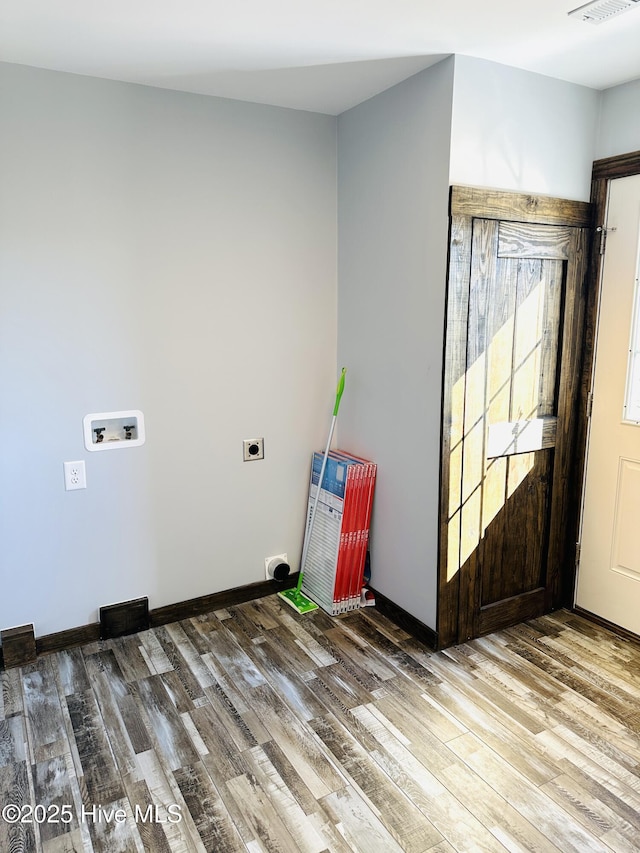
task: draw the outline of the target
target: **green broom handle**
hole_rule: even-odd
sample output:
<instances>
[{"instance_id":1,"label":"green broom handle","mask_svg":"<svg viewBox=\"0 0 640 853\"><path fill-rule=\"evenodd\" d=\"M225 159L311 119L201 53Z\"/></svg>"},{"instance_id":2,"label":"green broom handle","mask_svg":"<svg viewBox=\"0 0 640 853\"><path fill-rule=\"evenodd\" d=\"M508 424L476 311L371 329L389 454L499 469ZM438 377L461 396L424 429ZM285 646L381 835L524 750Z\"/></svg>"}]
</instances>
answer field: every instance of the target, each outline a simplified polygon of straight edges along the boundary
<instances>
[{"instance_id":1,"label":"green broom handle","mask_svg":"<svg viewBox=\"0 0 640 853\"><path fill-rule=\"evenodd\" d=\"M336 394L336 398L333 413L333 417L336 418L337 417L341 399L343 394L345 383L346 368L343 367L341 373L338 383Z\"/></svg>"},{"instance_id":2,"label":"green broom handle","mask_svg":"<svg viewBox=\"0 0 640 853\"><path fill-rule=\"evenodd\" d=\"M306 563L307 554L314 525L316 509L319 501L320 493L334 431L341 399L344 390L345 382L346 369L343 366L336 390L336 397L330 429L321 467L316 494L312 508L311 517L309 523L309 527L305 537L301 565L298 582L296 589L299 591L302 585L303 574Z\"/></svg>"}]
</instances>

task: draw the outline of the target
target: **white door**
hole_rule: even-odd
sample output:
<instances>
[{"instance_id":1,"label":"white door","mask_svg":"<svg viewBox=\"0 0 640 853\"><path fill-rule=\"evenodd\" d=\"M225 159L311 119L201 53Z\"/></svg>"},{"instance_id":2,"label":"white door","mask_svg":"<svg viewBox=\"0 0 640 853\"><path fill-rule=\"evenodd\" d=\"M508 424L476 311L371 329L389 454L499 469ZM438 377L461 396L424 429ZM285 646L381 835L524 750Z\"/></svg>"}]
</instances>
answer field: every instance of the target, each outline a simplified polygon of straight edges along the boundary
<instances>
[{"instance_id":1,"label":"white door","mask_svg":"<svg viewBox=\"0 0 640 853\"><path fill-rule=\"evenodd\" d=\"M638 266L640 223L640 175L611 180L606 226L607 232L599 313L593 386L593 404L590 425L581 534L581 547L575 604L615 624L640 635L640 312L638 289Z\"/></svg>"}]
</instances>

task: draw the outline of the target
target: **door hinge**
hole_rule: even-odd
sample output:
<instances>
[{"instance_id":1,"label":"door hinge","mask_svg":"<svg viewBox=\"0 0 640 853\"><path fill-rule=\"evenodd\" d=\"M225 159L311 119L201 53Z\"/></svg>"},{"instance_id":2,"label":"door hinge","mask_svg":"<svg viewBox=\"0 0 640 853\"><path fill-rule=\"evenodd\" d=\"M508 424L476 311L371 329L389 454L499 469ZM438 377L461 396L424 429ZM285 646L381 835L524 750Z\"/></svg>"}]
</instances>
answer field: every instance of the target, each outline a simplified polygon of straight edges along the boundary
<instances>
[{"instance_id":1,"label":"door hinge","mask_svg":"<svg viewBox=\"0 0 640 853\"><path fill-rule=\"evenodd\" d=\"M576 569L579 566L581 554L581 543L576 543L575 562Z\"/></svg>"},{"instance_id":2,"label":"door hinge","mask_svg":"<svg viewBox=\"0 0 640 853\"><path fill-rule=\"evenodd\" d=\"M592 414L593 406L593 392L590 392L588 396L587 403L587 419L591 418Z\"/></svg>"},{"instance_id":3,"label":"door hinge","mask_svg":"<svg viewBox=\"0 0 640 853\"><path fill-rule=\"evenodd\" d=\"M595 231L600 234L600 238L599 255L603 255L605 253L606 245L606 237L609 232L614 232L618 229L615 227L606 228L603 226L598 226Z\"/></svg>"}]
</instances>

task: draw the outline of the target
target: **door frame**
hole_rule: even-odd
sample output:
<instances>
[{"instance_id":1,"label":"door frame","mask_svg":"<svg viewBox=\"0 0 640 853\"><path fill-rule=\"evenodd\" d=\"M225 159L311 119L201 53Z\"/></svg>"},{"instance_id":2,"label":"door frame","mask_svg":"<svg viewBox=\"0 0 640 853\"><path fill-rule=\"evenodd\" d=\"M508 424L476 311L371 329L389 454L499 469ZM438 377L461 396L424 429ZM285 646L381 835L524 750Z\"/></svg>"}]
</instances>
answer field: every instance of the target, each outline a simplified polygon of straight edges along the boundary
<instances>
[{"instance_id":1,"label":"door frame","mask_svg":"<svg viewBox=\"0 0 640 853\"><path fill-rule=\"evenodd\" d=\"M592 242L587 280L587 299L585 309L585 325L579 412L579 438L576 449L576 470L580 472L576 488L575 501L580 510L578 518L580 522L587 461L588 418L588 403L593 377L599 301L604 264L604 246L606 239L605 225L610 181L616 179L640 174L640 150L594 161L592 170L591 201L593 208L593 218L594 238ZM575 605L577 572L577 563L575 559L568 569L567 581L570 585L570 595L562 603L576 612L622 635L637 638L635 634Z\"/></svg>"},{"instance_id":2,"label":"door frame","mask_svg":"<svg viewBox=\"0 0 640 853\"><path fill-rule=\"evenodd\" d=\"M454 381L466 370L466 351L471 253L471 221L475 218L592 228L592 204L536 195L468 187L452 186L450 190L449 221L450 225L448 279L445 316L445 340L443 377L439 523L437 631L439 648L444 648L459 641L460 600L473 584L473 579L462 577L460 570L448 579L450 456L452 424L455 420L453 394ZM577 477L564 480L566 505L572 509L562 536L563 565L571 570L554 579L552 595L547 610L566 603L568 594L573 595L578 515L575 491ZM584 425L580 416L583 391L583 377L582 364L577 364L572 403L575 413L572 422L575 440L571 443L571 470L582 471L574 465L584 459ZM579 309L571 324L572 335L577 339L570 342L580 362L584 337L585 304L588 276L582 274L582 281L577 281ZM584 247L585 256L589 254L588 245ZM524 612L518 616L528 618Z\"/></svg>"}]
</instances>

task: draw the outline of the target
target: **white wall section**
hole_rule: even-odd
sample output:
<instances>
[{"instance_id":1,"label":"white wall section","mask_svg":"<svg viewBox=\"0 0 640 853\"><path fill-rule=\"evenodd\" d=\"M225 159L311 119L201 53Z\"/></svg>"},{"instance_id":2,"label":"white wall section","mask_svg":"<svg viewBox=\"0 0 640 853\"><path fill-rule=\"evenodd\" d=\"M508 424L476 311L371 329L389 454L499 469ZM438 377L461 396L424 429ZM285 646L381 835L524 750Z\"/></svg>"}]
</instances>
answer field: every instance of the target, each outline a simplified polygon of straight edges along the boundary
<instances>
[{"instance_id":1,"label":"white wall section","mask_svg":"<svg viewBox=\"0 0 640 853\"><path fill-rule=\"evenodd\" d=\"M372 586L431 627L436 625L438 496L439 482L441 382L448 223L447 211L453 60L449 58L341 115L338 120L339 182L339 362L350 369L340 422L340 445L378 461L378 471L372 533Z\"/></svg>"},{"instance_id":2,"label":"white wall section","mask_svg":"<svg viewBox=\"0 0 640 853\"><path fill-rule=\"evenodd\" d=\"M264 556L287 551L295 565L300 553L311 451L323 443L336 381L336 118L4 64L0 66L0 393L2 408L0 520L0 628L34 621L36 636L96 621L98 606L147 594L152 608L264 579ZM119 453L85 454L81 421L88 412L141 409L146 419L146 445ZM86 458L88 489L65 493L62 462ZM242 461L242 439L264 435L266 460L249 465Z\"/></svg>"},{"instance_id":3,"label":"white wall section","mask_svg":"<svg viewBox=\"0 0 640 853\"><path fill-rule=\"evenodd\" d=\"M632 82L605 90L602 94L602 103L596 157L598 159L640 150L640 79Z\"/></svg>"},{"instance_id":4,"label":"white wall section","mask_svg":"<svg viewBox=\"0 0 640 853\"><path fill-rule=\"evenodd\" d=\"M594 158L600 95L596 90L498 64L465 56L456 56L451 155L451 183L542 194L577 200L589 200L592 162Z\"/></svg>"}]
</instances>

